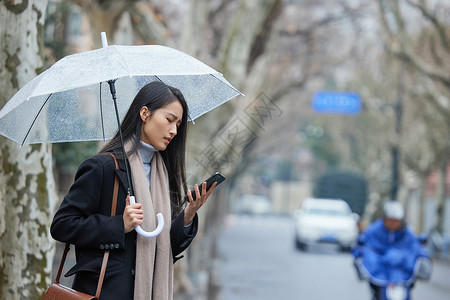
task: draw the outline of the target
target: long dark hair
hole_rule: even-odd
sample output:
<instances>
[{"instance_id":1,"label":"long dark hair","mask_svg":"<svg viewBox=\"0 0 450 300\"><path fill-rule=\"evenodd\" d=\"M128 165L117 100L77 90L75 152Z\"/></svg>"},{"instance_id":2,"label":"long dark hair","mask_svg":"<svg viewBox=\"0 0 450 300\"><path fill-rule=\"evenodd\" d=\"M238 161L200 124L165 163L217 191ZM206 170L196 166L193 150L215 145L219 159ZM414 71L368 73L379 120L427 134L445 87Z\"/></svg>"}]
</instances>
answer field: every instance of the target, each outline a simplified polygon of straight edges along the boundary
<instances>
[{"instance_id":1,"label":"long dark hair","mask_svg":"<svg viewBox=\"0 0 450 300\"><path fill-rule=\"evenodd\" d=\"M177 134L172 140L164 151L160 151L168 172L169 180L170 196L173 214L178 214L181 210L184 203L182 192L182 187L185 194L187 190L185 170L185 158L187 129L188 109L187 104L181 91L173 87L158 81L154 81L149 83L142 88L135 97L121 125L121 128L124 141L132 140L132 148L126 153L129 155L136 152L140 143L142 122L140 115L140 111L142 107L146 106L151 113L158 109L166 106L175 101L179 101L183 109L183 113L180 125L177 130ZM122 149L119 133L117 132L113 139L102 148L99 153L114 152L118 158L123 158Z\"/></svg>"}]
</instances>

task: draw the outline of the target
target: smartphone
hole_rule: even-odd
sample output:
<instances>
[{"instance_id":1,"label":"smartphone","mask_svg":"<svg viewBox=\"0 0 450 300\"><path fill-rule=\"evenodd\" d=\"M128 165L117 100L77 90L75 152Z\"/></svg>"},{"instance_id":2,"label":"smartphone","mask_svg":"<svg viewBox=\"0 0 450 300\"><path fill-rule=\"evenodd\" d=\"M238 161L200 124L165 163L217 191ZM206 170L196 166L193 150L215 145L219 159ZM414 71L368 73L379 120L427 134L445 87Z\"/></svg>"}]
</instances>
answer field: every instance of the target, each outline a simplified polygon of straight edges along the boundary
<instances>
[{"instance_id":1,"label":"smartphone","mask_svg":"<svg viewBox=\"0 0 450 300\"><path fill-rule=\"evenodd\" d=\"M212 183L217 182L217 186L225 180L225 177L219 172L217 172L215 173L207 179L198 184L199 191L201 194L202 190L202 183L206 181L206 190L210 190L208 189L214 184ZM193 198L193 200L196 200L196 196L195 191L193 188L191 191L191 194Z\"/></svg>"}]
</instances>

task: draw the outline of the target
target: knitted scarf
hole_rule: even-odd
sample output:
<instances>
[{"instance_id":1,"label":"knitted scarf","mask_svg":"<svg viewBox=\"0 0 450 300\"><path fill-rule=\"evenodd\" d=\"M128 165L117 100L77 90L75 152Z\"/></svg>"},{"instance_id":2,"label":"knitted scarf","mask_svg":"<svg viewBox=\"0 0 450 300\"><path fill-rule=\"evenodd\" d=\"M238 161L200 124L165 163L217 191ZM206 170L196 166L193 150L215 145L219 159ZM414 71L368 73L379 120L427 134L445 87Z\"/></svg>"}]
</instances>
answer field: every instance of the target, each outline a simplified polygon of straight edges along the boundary
<instances>
[{"instance_id":1,"label":"knitted scarf","mask_svg":"<svg viewBox=\"0 0 450 300\"><path fill-rule=\"evenodd\" d=\"M137 151L128 157L130 165L132 179L136 202L141 203L144 214L142 229L146 231L153 231L157 225L156 213L162 213L165 221L165 225L162 231L157 237L151 238L147 238L137 235L136 268L134 295L134 300L171 300L173 297L173 261L170 240L171 208L169 193L169 187L168 174L164 163L160 153L156 152L153 157L151 164L151 192L149 187L140 153ZM125 149L130 149L132 141L128 141L125 145Z\"/></svg>"}]
</instances>

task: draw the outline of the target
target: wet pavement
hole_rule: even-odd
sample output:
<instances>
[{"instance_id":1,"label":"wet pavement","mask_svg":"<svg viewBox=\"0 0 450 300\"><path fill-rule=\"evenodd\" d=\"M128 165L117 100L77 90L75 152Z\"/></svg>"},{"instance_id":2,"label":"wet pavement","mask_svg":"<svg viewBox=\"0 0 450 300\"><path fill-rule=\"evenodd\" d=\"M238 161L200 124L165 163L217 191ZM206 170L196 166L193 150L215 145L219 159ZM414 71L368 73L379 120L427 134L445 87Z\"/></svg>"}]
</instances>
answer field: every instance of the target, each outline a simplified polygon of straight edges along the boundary
<instances>
[{"instance_id":1,"label":"wet pavement","mask_svg":"<svg viewBox=\"0 0 450 300\"><path fill-rule=\"evenodd\" d=\"M265 217L230 216L219 240L220 263L216 274L220 292L217 300L273 300L306 299L311 300L334 299L357 300L370 299L368 283L358 280L352 264L353 259L350 253L341 252L333 245L319 245L313 246L307 251L298 251L294 244L294 226L291 218ZM431 280L427 282L418 281L412 292L412 299L418 299L437 300L450 299L450 287L447 282L450 277L450 263L439 261L435 261Z\"/></svg>"}]
</instances>

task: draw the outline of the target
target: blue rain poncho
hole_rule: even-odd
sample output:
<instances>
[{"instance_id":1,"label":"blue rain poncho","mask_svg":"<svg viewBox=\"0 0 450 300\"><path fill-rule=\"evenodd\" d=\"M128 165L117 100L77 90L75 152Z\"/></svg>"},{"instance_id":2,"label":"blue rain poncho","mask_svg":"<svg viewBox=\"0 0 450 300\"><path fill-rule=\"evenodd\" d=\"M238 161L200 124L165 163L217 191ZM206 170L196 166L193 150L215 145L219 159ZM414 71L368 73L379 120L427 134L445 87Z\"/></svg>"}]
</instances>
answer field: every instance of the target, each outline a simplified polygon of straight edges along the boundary
<instances>
[{"instance_id":1,"label":"blue rain poncho","mask_svg":"<svg viewBox=\"0 0 450 300\"><path fill-rule=\"evenodd\" d=\"M419 256L428 256L415 235L411 230L405 227L395 232L391 232L386 229L381 219L376 221L363 232L359 238L359 245L353 249L353 254L355 258L362 258L363 271L369 277L371 282L377 285L384 285L387 283L403 282L412 280L416 261Z\"/></svg>"}]
</instances>

